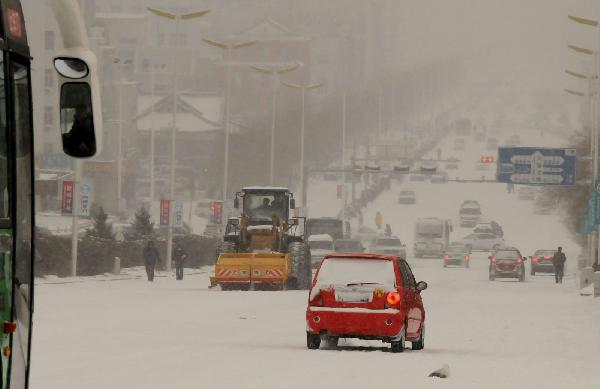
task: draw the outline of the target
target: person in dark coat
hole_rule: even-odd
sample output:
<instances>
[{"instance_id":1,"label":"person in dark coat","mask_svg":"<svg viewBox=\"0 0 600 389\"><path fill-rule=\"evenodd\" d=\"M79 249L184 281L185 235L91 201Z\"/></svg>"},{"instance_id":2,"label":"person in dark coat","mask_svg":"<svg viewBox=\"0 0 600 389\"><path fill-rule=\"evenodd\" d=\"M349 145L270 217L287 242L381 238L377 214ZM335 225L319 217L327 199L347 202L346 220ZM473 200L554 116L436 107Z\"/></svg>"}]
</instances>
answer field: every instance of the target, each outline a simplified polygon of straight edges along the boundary
<instances>
[{"instance_id":1,"label":"person in dark coat","mask_svg":"<svg viewBox=\"0 0 600 389\"><path fill-rule=\"evenodd\" d=\"M149 240L146 246L143 250L143 253L145 264L148 280L152 282L154 278L154 274L156 266L160 263L160 258L158 250L155 246L153 240Z\"/></svg>"},{"instance_id":2,"label":"person in dark coat","mask_svg":"<svg viewBox=\"0 0 600 389\"><path fill-rule=\"evenodd\" d=\"M390 237L392 236L392 232L390 224L386 224L385 229L385 236Z\"/></svg>"},{"instance_id":3,"label":"person in dark coat","mask_svg":"<svg viewBox=\"0 0 600 389\"><path fill-rule=\"evenodd\" d=\"M174 249L173 256L173 261L175 265L176 271L176 280L182 280L183 278L185 261L187 260L187 253L180 245L176 245Z\"/></svg>"},{"instance_id":4,"label":"person in dark coat","mask_svg":"<svg viewBox=\"0 0 600 389\"><path fill-rule=\"evenodd\" d=\"M555 272L555 282L558 283L562 283L562 281L564 273L564 265L566 261L566 257L564 253L562 251L562 247L558 247L558 251L554 254L552 261L554 266Z\"/></svg>"}]
</instances>

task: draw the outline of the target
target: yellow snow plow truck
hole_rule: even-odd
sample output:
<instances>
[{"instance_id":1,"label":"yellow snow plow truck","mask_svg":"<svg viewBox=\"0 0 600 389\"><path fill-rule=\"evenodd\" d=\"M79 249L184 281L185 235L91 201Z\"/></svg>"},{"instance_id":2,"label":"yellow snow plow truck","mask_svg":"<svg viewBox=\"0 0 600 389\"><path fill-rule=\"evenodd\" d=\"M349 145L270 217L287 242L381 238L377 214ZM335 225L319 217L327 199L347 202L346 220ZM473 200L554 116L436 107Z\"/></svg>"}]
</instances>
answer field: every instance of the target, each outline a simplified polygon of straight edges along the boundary
<instances>
[{"instance_id":1,"label":"yellow snow plow truck","mask_svg":"<svg viewBox=\"0 0 600 389\"><path fill-rule=\"evenodd\" d=\"M217 249L217 258L214 275L211 279L211 287L220 286L222 290L267 290L308 289L312 279L310 250L305 241L304 228L305 218L289 217L290 209L295 209L295 200L287 188L269 187L246 187L236 194L234 201L234 208L239 209L241 200L241 216L228 219L224 236Z\"/></svg>"}]
</instances>

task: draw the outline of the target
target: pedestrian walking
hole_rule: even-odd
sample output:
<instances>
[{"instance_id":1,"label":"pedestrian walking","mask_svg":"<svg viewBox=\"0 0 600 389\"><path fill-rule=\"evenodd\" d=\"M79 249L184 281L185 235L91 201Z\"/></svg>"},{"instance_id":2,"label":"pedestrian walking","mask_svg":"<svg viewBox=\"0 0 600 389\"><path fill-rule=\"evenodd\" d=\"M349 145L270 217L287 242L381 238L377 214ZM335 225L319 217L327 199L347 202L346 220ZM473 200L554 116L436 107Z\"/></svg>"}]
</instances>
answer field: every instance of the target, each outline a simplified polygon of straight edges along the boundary
<instances>
[{"instance_id":1,"label":"pedestrian walking","mask_svg":"<svg viewBox=\"0 0 600 389\"><path fill-rule=\"evenodd\" d=\"M564 273L564 265L566 261L566 257L564 253L562 251L562 247L558 247L558 251L554 254L552 261L554 266L555 274L555 282L558 283L562 283L562 281Z\"/></svg>"},{"instance_id":2,"label":"pedestrian walking","mask_svg":"<svg viewBox=\"0 0 600 389\"><path fill-rule=\"evenodd\" d=\"M391 237L392 233L391 227L390 224L386 224L385 231L385 236L390 237Z\"/></svg>"},{"instance_id":3,"label":"pedestrian walking","mask_svg":"<svg viewBox=\"0 0 600 389\"><path fill-rule=\"evenodd\" d=\"M188 256L186 251L180 246L176 245L174 249L173 255L173 259L176 271L176 280L183 280L184 268L185 261L186 261Z\"/></svg>"},{"instance_id":4,"label":"pedestrian walking","mask_svg":"<svg viewBox=\"0 0 600 389\"><path fill-rule=\"evenodd\" d=\"M156 266L160 263L160 258L158 250L155 246L153 240L149 240L146 246L143 250L143 254L148 281L152 282L154 278L154 274Z\"/></svg>"},{"instance_id":5,"label":"pedestrian walking","mask_svg":"<svg viewBox=\"0 0 600 389\"><path fill-rule=\"evenodd\" d=\"M381 212L377 210L375 218L375 223L377 227L378 231L379 229L380 231L383 225L383 216Z\"/></svg>"}]
</instances>

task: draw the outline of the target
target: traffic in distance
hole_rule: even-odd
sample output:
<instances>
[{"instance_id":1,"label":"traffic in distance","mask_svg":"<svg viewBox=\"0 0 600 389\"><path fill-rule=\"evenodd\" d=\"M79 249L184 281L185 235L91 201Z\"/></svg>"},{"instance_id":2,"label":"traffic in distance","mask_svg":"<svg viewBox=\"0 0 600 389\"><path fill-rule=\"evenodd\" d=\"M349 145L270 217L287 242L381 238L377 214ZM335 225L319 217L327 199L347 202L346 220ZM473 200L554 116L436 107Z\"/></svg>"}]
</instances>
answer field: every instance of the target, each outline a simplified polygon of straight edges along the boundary
<instances>
[{"instance_id":1,"label":"traffic in distance","mask_svg":"<svg viewBox=\"0 0 600 389\"><path fill-rule=\"evenodd\" d=\"M593 33L600 23L569 12L595 13L598 7L587 0L562 5L512 0L472 4L465 0L434 5L400 0L307 2L258 0L197 3L183 0L161 4L136 0L0 0L1 91L0 126L0 309L3 331L0 348L0 388L322 388L421 387L476 388L597 388L600 377L598 368L600 273L598 256L600 212L598 73ZM532 30L530 20L543 20Z\"/></svg>"}]
</instances>

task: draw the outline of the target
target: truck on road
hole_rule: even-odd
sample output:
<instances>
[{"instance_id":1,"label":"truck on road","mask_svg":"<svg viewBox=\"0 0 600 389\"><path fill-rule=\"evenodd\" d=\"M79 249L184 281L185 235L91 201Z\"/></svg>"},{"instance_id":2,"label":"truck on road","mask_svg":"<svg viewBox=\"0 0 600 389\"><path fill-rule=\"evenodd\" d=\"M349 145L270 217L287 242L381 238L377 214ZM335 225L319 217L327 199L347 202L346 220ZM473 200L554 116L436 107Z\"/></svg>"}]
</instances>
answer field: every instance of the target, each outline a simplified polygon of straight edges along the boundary
<instances>
[{"instance_id":1,"label":"truck on road","mask_svg":"<svg viewBox=\"0 0 600 389\"><path fill-rule=\"evenodd\" d=\"M450 241L450 233L452 230L452 225L450 220L448 220L437 218L421 218L416 221L415 229L414 254L418 259L427 256L440 258L441 256L448 246Z\"/></svg>"}]
</instances>

